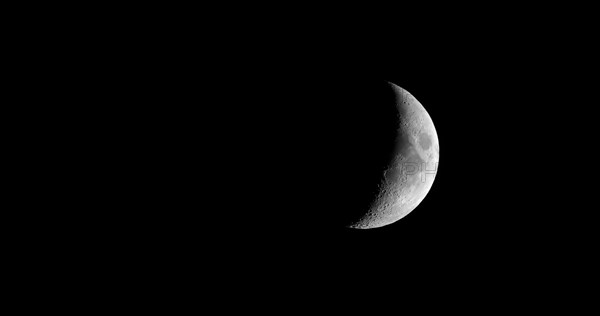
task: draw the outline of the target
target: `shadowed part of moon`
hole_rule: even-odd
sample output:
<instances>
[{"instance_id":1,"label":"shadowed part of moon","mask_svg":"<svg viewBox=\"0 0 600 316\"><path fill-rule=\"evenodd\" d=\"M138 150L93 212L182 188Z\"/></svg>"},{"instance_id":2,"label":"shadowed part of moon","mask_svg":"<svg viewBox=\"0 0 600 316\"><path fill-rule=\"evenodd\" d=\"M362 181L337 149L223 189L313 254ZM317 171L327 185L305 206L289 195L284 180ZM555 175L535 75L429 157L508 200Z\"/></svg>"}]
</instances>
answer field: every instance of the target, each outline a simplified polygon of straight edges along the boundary
<instances>
[{"instance_id":1,"label":"shadowed part of moon","mask_svg":"<svg viewBox=\"0 0 600 316\"><path fill-rule=\"evenodd\" d=\"M301 152L311 154L305 157L308 166L321 166L303 173L303 176L314 175L314 182L304 190L311 196L316 196L320 203L317 208L307 203L307 212L319 212L310 216L319 219L317 225L327 227L347 227L363 216L370 206L380 190L380 183L383 175L396 155L398 143L408 142L408 138L399 138L397 133L399 112L395 106L397 96L385 81L375 82L364 80L350 81L328 82L323 88L322 93L318 93L318 100L306 100L322 105L304 128L318 132L318 137L303 145L311 150Z\"/></svg>"},{"instance_id":2,"label":"shadowed part of moon","mask_svg":"<svg viewBox=\"0 0 600 316\"><path fill-rule=\"evenodd\" d=\"M408 214L420 204L430 189L434 179L439 157L437 135L430 117L421 104L408 92L390 83L389 89L394 91L395 98L393 103L372 104L376 106L386 108L393 108L396 112L394 125L397 127L394 132L396 136L393 157L386 157L385 169L381 174L377 192L372 199L369 207L364 209L362 216L348 227L364 229L380 227L395 222Z\"/></svg>"},{"instance_id":3,"label":"shadowed part of moon","mask_svg":"<svg viewBox=\"0 0 600 316\"><path fill-rule=\"evenodd\" d=\"M312 81L307 93L298 94L293 122L299 122L290 129L286 120L281 120L281 124L293 135L294 142L288 142L289 136L281 137L285 155L272 160L285 162L284 156L293 156L303 163L291 166L281 163L282 177L296 179L301 186L300 190L287 188L284 182L277 185L295 209L301 209L303 213L294 215L305 220L297 222L326 230L351 227L362 228L379 227L395 221L405 215L418 205L430 187L431 175L422 172L417 168L424 164L432 170L431 163L436 159L437 137L429 118L421 107L413 105L416 100L403 90L384 81L378 82L354 78L350 80L336 79ZM421 176L427 176L427 181L421 185ZM290 87L286 92L292 93L298 87ZM288 206L282 203L281 209L284 213Z\"/></svg>"}]
</instances>

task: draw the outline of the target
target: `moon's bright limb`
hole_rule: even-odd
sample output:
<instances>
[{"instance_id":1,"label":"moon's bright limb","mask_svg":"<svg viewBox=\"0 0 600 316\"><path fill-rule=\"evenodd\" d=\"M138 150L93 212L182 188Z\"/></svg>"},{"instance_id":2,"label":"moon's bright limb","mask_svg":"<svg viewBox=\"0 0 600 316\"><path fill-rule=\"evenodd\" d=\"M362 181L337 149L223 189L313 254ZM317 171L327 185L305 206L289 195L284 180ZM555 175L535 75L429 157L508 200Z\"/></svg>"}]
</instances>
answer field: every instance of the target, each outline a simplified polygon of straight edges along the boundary
<instances>
[{"instance_id":1,"label":"moon's bright limb","mask_svg":"<svg viewBox=\"0 0 600 316\"><path fill-rule=\"evenodd\" d=\"M382 176L379 186L379 192L365 215L348 227L362 229L381 227L397 221L405 216L417 207L425 197L431 188L437 171L439 158L439 145L437 133L430 116L418 100L405 90L395 85L390 83L394 90L398 117L398 131L396 147L394 157Z\"/></svg>"}]
</instances>

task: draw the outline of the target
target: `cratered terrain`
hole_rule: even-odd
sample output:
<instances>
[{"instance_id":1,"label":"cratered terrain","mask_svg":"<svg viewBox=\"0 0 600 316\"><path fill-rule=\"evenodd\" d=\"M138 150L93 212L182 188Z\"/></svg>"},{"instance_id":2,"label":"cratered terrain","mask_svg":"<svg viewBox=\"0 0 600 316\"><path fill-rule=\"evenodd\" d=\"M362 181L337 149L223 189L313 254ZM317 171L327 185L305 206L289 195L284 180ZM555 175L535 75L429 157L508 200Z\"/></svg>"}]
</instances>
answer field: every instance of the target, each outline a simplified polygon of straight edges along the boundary
<instances>
[{"instance_id":1,"label":"cratered terrain","mask_svg":"<svg viewBox=\"0 0 600 316\"><path fill-rule=\"evenodd\" d=\"M437 134L430 116L417 99L404 89L385 81L354 80L350 82L340 82L323 86L323 91L313 101L305 100L304 104L311 104L310 116L298 130L311 137L303 137L295 154L290 154L303 162L294 169L296 179L303 179L298 190L288 192L296 196L290 202L292 207L299 210L298 218L309 218L308 226L353 228L364 229L380 227L396 222L414 210L423 200L431 188L437 171L439 156L439 146ZM306 114L305 108L298 107L298 113Z\"/></svg>"}]
</instances>

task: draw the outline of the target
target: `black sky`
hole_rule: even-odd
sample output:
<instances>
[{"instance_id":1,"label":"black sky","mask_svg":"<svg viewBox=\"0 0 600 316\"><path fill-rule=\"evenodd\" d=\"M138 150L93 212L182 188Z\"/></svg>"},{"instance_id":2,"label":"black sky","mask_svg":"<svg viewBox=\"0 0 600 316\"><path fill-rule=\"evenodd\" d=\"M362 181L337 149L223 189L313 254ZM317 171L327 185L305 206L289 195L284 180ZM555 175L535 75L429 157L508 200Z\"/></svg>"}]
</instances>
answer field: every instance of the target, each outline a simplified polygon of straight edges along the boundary
<instances>
[{"instance_id":1,"label":"black sky","mask_svg":"<svg viewBox=\"0 0 600 316\"><path fill-rule=\"evenodd\" d=\"M124 122L131 122L135 138L126 138L131 156L125 155L130 179L144 179L139 186L128 185L139 205L114 215L124 230L132 228L148 247L156 241L171 252L187 249L221 253L226 257L255 256L268 260L275 257L342 258L358 253L368 256L382 256L393 262L439 263L450 258L488 260L505 255L513 259L534 249L550 249L550 243L538 243L540 235L552 240L547 223L556 210L540 197L555 194L559 189L539 189L539 170L533 167L549 149L543 139L555 99L551 91L564 80L564 66L555 60L561 51L549 34L534 35L493 22L479 29L474 25L404 30L413 37L397 35L380 44L368 36L327 34L296 37L297 32L236 28L191 41L187 32L168 33L167 45L159 46L160 36L148 37L152 50L137 42L124 63L127 75L106 83L108 87L119 86L130 110L117 115ZM398 222L379 229L359 231L335 226L336 215L360 199L360 190L348 185L372 176L367 172L370 153L379 144L363 137L381 126L362 113L372 91L374 100L379 99L374 86L387 80L407 90L426 108L436 126L440 145L439 169L431 191L413 212ZM372 42L359 41L367 36Z\"/></svg>"}]
</instances>

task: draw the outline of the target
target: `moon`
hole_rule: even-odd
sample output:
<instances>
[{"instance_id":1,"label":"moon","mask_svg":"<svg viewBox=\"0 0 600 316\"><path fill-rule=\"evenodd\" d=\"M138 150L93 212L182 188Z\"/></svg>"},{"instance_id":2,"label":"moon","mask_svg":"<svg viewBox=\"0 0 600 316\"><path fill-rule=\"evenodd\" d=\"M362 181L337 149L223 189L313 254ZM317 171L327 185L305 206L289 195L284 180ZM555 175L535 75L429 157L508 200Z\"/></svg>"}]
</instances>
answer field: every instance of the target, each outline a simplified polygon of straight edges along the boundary
<instances>
[{"instance_id":1,"label":"moon","mask_svg":"<svg viewBox=\"0 0 600 316\"><path fill-rule=\"evenodd\" d=\"M397 121L395 142L393 154L380 179L374 199L364 214L346 227L358 229L368 229L381 227L396 222L410 213L422 202L432 187L437 171L439 159L439 145L437 133L431 117L419 101L407 91L396 85L388 83L394 92L394 101L396 109Z\"/></svg>"}]
</instances>

